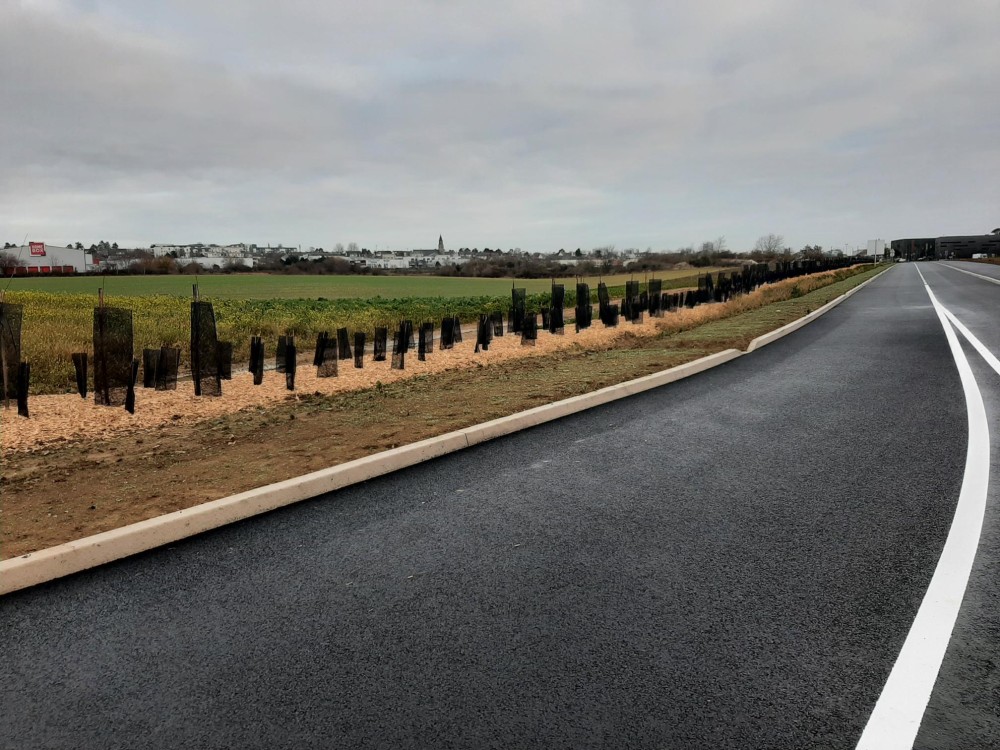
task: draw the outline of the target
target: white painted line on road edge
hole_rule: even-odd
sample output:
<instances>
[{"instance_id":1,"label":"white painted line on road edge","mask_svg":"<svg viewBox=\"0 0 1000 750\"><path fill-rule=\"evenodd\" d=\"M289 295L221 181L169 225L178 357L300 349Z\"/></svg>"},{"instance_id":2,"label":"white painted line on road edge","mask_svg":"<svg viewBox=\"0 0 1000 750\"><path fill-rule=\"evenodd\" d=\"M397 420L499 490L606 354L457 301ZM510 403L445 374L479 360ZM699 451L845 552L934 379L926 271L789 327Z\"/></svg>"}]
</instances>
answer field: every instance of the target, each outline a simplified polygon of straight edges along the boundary
<instances>
[{"instance_id":1,"label":"white painted line on road edge","mask_svg":"<svg viewBox=\"0 0 1000 750\"><path fill-rule=\"evenodd\" d=\"M946 263L941 263L942 266L985 280L995 284L1000 284L1000 280L984 275L950 265Z\"/></svg>"},{"instance_id":2,"label":"white painted line on road edge","mask_svg":"<svg viewBox=\"0 0 1000 750\"><path fill-rule=\"evenodd\" d=\"M1000 360L976 337L961 322L950 310L942 307L951 323L955 326L977 351L997 374L1000 375Z\"/></svg>"},{"instance_id":3,"label":"white painted line on road edge","mask_svg":"<svg viewBox=\"0 0 1000 750\"><path fill-rule=\"evenodd\" d=\"M752 352L785 336L806 325L835 307L876 279L890 269L886 268L869 279L803 317L756 338L751 341L746 351L748 353Z\"/></svg>"},{"instance_id":4,"label":"white painted line on road edge","mask_svg":"<svg viewBox=\"0 0 1000 750\"><path fill-rule=\"evenodd\" d=\"M909 750L913 746L957 618L977 551L985 512L990 466L990 449L988 423L983 400L968 360L944 309L917 268L918 272L942 325L959 373L966 400L969 435L964 475L954 517L938 563L910 630L857 746L864 750Z\"/></svg>"}]
</instances>

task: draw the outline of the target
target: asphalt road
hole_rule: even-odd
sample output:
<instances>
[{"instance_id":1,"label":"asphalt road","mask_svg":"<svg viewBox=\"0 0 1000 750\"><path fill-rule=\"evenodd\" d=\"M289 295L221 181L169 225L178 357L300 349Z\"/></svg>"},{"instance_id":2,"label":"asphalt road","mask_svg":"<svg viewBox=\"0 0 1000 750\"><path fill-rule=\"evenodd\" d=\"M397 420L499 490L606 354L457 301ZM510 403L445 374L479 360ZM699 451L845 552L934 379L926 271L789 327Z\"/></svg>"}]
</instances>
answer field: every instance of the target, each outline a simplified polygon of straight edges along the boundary
<instances>
[{"instance_id":1,"label":"asphalt road","mask_svg":"<svg viewBox=\"0 0 1000 750\"><path fill-rule=\"evenodd\" d=\"M979 549L963 605L916 744L920 748L1000 748L1000 378L967 343L963 342L990 417L991 439L991 485ZM995 355L1000 356L1000 286L945 267L956 267L1000 279L1000 266L950 261L946 263L922 263L916 264L939 300Z\"/></svg>"},{"instance_id":2,"label":"asphalt road","mask_svg":"<svg viewBox=\"0 0 1000 750\"><path fill-rule=\"evenodd\" d=\"M944 265L959 269L991 278L1000 281L1000 265L965 261L951 260L949 261L943 261L934 265Z\"/></svg>"},{"instance_id":3,"label":"asphalt road","mask_svg":"<svg viewBox=\"0 0 1000 750\"><path fill-rule=\"evenodd\" d=\"M171 546L0 599L0 748L455 747L848 748L855 746L906 636L940 555L961 485L967 438L965 399L946 339L916 271L918 265L942 301L991 347L1000 343L987 335L1000 290L993 284L927 263L895 267L821 319L770 346L698 376ZM995 480L973 578L918 739L918 747L1000 747L997 693L999 499ZM1000 378L974 360L992 426L1000 423Z\"/></svg>"}]
</instances>

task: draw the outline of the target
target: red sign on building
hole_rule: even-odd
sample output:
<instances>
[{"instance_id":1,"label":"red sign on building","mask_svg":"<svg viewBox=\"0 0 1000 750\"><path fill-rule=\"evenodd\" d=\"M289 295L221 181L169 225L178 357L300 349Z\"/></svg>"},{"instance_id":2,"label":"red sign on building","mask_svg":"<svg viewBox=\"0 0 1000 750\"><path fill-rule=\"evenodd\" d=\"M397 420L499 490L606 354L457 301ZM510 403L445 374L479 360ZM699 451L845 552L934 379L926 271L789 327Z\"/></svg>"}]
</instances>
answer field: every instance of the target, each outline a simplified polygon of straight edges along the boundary
<instances>
[{"instance_id":1,"label":"red sign on building","mask_svg":"<svg viewBox=\"0 0 1000 750\"><path fill-rule=\"evenodd\" d=\"M30 242L30 256L46 256L45 248L45 244L42 242Z\"/></svg>"}]
</instances>

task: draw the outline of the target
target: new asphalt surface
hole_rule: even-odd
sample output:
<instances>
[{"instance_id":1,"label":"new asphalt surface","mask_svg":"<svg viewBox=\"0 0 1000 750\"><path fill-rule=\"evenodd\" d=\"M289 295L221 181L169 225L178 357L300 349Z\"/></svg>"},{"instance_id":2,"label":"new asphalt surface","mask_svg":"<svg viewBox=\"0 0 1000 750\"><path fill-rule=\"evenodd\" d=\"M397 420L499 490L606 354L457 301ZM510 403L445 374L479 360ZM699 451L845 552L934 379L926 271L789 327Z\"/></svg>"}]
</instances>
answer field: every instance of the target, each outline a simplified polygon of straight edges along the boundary
<instances>
[{"instance_id":1,"label":"new asphalt surface","mask_svg":"<svg viewBox=\"0 0 1000 750\"><path fill-rule=\"evenodd\" d=\"M919 748L1000 748L1000 376L960 337L981 391L990 419L991 441L991 481L979 550L956 626L915 746ZM1000 286L948 268L956 267L1000 279L1000 267L983 264L950 261L945 263L918 263L918 267L937 298L991 351L1000 358Z\"/></svg>"},{"instance_id":2,"label":"new asphalt surface","mask_svg":"<svg viewBox=\"0 0 1000 750\"><path fill-rule=\"evenodd\" d=\"M200 748L459 747L852 748L857 741L916 614L946 537L961 484L967 438L965 403L955 364L915 267L967 326L987 326L997 286L932 264L901 264L812 324L756 352L692 378L173 545L0 599L0 748ZM996 691L997 491L994 483L980 558L917 744L923 747L990 747L999 721L984 692ZM992 426L1000 420L998 377L974 362Z\"/></svg>"},{"instance_id":3,"label":"new asphalt surface","mask_svg":"<svg viewBox=\"0 0 1000 750\"><path fill-rule=\"evenodd\" d=\"M966 261L951 260L943 261L933 265L940 266L948 266L984 276L1000 281L1000 265Z\"/></svg>"}]
</instances>

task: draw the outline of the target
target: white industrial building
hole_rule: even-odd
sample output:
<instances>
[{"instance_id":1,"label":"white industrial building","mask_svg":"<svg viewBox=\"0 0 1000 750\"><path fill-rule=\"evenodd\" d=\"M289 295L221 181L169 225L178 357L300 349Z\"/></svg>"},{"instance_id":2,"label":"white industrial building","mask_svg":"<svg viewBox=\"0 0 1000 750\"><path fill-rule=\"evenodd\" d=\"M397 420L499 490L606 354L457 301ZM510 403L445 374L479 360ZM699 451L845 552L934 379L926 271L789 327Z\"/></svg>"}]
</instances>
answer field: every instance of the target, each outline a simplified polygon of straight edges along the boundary
<instances>
[{"instance_id":1,"label":"white industrial building","mask_svg":"<svg viewBox=\"0 0 1000 750\"><path fill-rule=\"evenodd\" d=\"M94 261L92 253L82 249L52 245L41 242L32 242L15 250L6 251L19 258L25 265L22 269L14 272L19 275L25 274L84 273L100 268Z\"/></svg>"}]
</instances>

